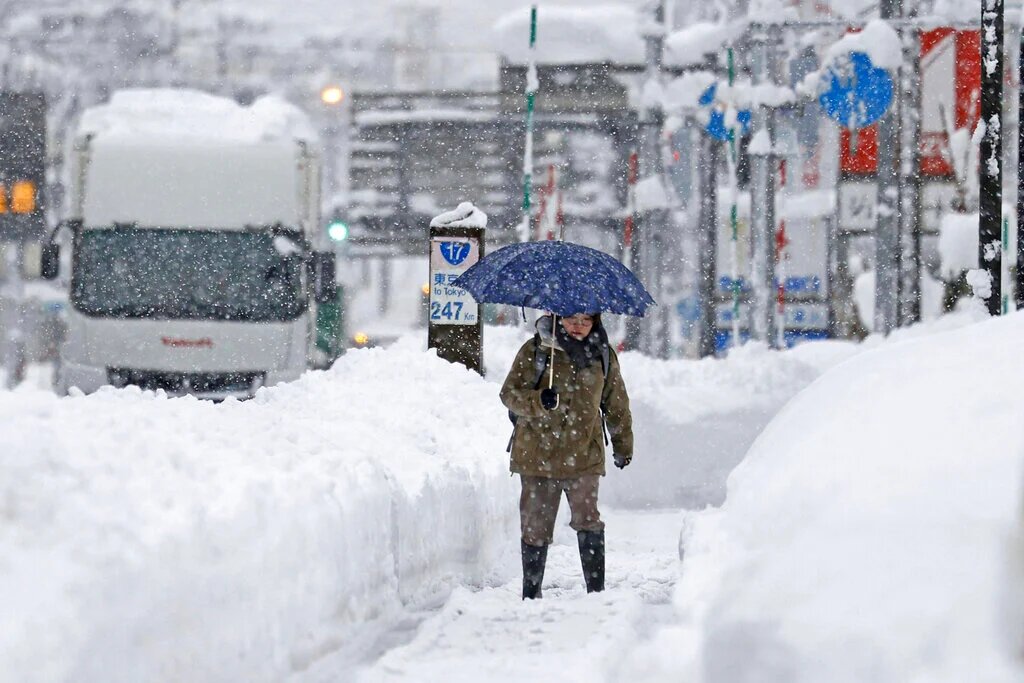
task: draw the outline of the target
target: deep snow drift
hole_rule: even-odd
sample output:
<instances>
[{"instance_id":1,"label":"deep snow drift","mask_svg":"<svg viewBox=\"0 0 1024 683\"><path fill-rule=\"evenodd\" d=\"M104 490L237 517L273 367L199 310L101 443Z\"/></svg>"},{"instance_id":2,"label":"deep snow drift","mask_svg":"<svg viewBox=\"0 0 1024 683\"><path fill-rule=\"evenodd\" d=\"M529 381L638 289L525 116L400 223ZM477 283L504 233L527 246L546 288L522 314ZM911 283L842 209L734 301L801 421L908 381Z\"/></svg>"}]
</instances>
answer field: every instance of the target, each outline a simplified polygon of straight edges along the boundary
<instances>
[{"instance_id":1,"label":"deep snow drift","mask_svg":"<svg viewBox=\"0 0 1024 683\"><path fill-rule=\"evenodd\" d=\"M1022 541L1022 467L1024 455L1024 365L1020 359L1024 315L1017 314L944 333L879 346L831 370L786 406L756 442L729 480L725 505L698 515L686 538L686 552L676 603L681 622L632 655L622 679L661 681L800 683L805 682L1020 681L1024 676L1019 658L1024 640L1024 545Z\"/></svg>"},{"instance_id":2,"label":"deep snow drift","mask_svg":"<svg viewBox=\"0 0 1024 683\"><path fill-rule=\"evenodd\" d=\"M496 393L525 331L489 328L485 334L487 380L424 351L422 334L406 338L387 350L353 351L327 372L311 372L296 383L262 391L252 402L212 404L187 398L170 399L129 389L63 399L29 388L0 394L0 673L3 681L191 679L269 681L317 667L323 658L356 658L375 648L373 628L445 596L454 585L502 585L491 573L501 552L517 548L518 481L509 476L505 448L511 427ZM638 436L636 457L629 469L604 480L604 505L699 507L721 499L726 475L777 408L853 347L826 343L780 354L750 347L725 360L658 361L627 353L621 359L632 398Z\"/></svg>"},{"instance_id":3,"label":"deep snow drift","mask_svg":"<svg viewBox=\"0 0 1024 683\"><path fill-rule=\"evenodd\" d=\"M516 495L502 454L506 439L492 427L507 420L490 384L425 352L373 350L347 355L331 371L311 373L296 383L261 392L254 400L216 405L187 398L169 399L126 389L63 399L38 391L0 392L0 636L0 679L5 681L278 680L355 637L369 619L399 610L457 582L480 582L498 550L514 535Z\"/></svg>"}]
</instances>

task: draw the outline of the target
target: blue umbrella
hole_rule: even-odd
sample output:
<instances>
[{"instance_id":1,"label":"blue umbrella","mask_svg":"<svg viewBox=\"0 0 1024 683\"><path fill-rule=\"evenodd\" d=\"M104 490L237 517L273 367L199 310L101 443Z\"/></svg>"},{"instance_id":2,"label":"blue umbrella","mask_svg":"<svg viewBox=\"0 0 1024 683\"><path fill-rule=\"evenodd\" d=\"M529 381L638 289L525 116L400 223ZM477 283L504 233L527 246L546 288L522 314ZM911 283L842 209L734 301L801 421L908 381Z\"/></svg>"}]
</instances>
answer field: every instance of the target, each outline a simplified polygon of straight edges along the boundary
<instances>
[{"instance_id":1,"label":"blue umbrella","mask_svg":"<svg viewBox=\"0 0 1024 683\"><path fill-rule=\"evenodd\" d=\"M564 317L580 313L608 312L642 317L654 300L633 273L621 263L607 254L591 248L568 242L550 240L514 244L495 251L470 268L454 282L454 286L466 289L479 303L496 303L547 310Z\"/></svg>"}]
</instances>

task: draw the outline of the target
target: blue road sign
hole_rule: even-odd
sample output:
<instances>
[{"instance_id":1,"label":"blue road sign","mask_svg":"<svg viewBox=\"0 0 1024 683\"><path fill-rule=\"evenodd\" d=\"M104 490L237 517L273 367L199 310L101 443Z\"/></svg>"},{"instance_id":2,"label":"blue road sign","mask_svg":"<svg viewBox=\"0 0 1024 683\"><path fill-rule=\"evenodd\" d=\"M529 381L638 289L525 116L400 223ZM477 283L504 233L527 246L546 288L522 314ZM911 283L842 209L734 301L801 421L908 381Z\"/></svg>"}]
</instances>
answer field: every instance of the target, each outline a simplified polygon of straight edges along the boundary
<instances>
[{"instance_id":1,"label":"blue road sign","mask_svg":"<svg viewBox=\"0 0 1024 683\"><path fill-rule=\"evenodd\" d=\"M470 252L472 246L467 242L459 242L451 241L440 243L440 250L446 262L454 266L458 266L466 259Z\"/></svg>"},{"instance_id":2,"label":"blue road sign","mask_svg":"<svg viewBox=\"0 0 1024 683\"><path fill-rule=\"evenodd\" d=\"M883 116L892 102L894 85L892 77L886 70L874 66L866 52L851 52L846 60L839 60L828 68L825 77L828 81L828 88L821 94L819 101L826 114L842 126L853 129L859 129L873 124Z\"/></svg>"},{"instance_id":3,"label":"blue road sign","mask_svg":"<svg viewBox=\"0 0 1024 683\"><path fill-rule=\"evenodd\" d=\"M718 140L725 141L729 139L730 131L725 124L725 112L714 104L717 91L717 84L711 84L704 92L698 100L699 106L711 107L710 117L705 129L709 134ZM752 118L751 110L738 110L736 118L736 127L742 137L750 132Z\"/></svg>"}]
</instances>

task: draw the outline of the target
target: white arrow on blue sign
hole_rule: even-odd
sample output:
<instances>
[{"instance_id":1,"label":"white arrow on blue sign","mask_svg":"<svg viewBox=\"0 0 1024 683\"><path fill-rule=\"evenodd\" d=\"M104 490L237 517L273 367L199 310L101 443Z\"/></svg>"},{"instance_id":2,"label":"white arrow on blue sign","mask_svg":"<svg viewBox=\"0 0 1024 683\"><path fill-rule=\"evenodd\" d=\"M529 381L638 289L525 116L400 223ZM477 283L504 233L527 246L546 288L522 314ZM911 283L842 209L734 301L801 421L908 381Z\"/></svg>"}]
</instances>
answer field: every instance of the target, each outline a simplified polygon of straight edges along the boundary
<instances>
[{"instance_id":1,"label":"white arrow on blue sign","mask_svg":"<svg viewBox=\"0 0 1024 683\"><path fill-rule=\"evenodd\" d=\"M825 76L828 81L828 87L820 96L819 101L826 114L842 126L855 130L869 126L879 120L885 113L892 102L894 85L891 75L884 69L874 66L867 54L862 52L851 52L846 59L839 59L827 69Z\"/></svg>"}]
</instances>

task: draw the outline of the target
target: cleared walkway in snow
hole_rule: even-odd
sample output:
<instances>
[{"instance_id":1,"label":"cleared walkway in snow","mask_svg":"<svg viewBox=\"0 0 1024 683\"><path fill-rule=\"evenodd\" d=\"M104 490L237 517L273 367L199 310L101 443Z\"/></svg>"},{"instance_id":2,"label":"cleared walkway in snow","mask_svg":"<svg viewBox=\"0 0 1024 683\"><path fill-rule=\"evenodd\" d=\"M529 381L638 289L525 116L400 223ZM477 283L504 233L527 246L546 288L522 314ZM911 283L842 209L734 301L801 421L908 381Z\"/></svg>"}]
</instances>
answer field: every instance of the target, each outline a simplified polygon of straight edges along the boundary
<instances>
[{"instance_id":1,"label":"cleared walkway in snow","mask_svg":"<svg viewBox=\"0 0 1024 683\"><path fill-rule=\"evenodd\" d=\"M585 594L575 534L560 520L554 544L550 547L542 601L521 601L518 547L512 548L503 559L501 570L508 580L501 586L474 590L457 588L443 608L420 625L411 641L391 650L354 678L361 683L409 681L488 682L558 680L565 683L602 681L607 671L637 639L645 636L661 619L671 617L671 595L679 570L678 540L685 513L680 511L639 512L631 511L609 511L604 514L608 527L607 590L601 594Z\"/></svg>"}]
</instances>

